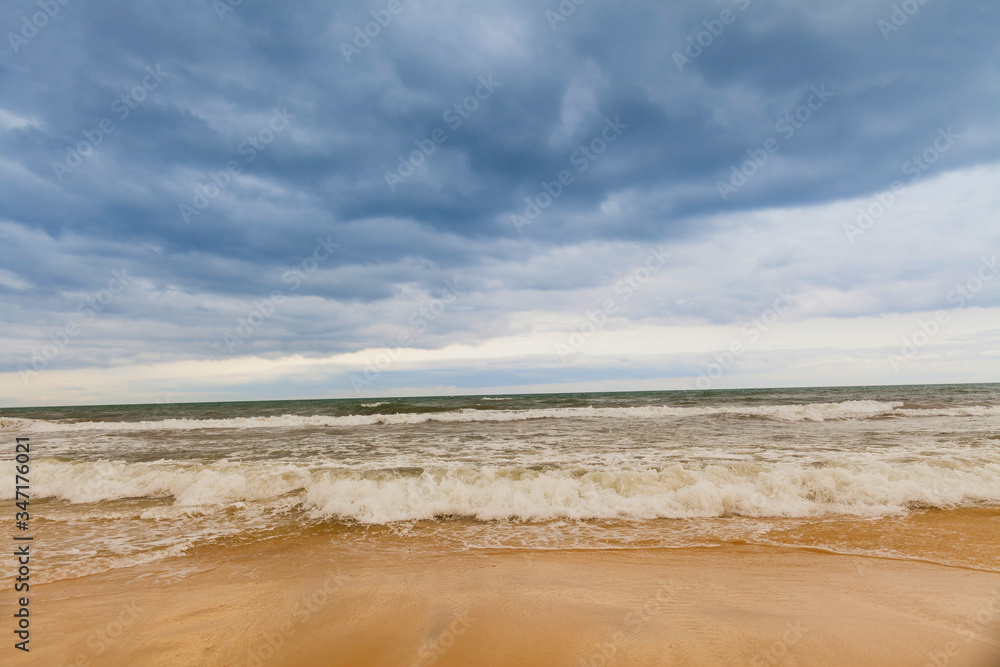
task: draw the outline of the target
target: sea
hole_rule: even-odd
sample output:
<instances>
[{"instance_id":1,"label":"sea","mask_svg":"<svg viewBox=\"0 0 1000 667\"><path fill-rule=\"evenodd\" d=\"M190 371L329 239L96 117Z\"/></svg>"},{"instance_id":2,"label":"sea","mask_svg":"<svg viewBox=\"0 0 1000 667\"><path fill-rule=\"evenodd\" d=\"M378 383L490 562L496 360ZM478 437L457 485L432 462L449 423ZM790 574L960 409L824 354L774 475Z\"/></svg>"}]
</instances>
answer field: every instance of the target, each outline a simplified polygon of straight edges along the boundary
<instances>
[{"instance_id":1,"label":"sea","mask_svg":"<svg viewBox=\"0 0 1000 667\"><path fill-rule=\"evenodd\" d=\"M35 569L44 582L171 559L179 563L199 550L278 539L318 539L334 548L351 550L616 549L720 548L730 544L809 549L928 561L1000 572L1000 384L947 385L381 398L0 409L2 497L13 499L15 437L30 438L31 528L42 564Z\"/></svg>"}]
</instances>

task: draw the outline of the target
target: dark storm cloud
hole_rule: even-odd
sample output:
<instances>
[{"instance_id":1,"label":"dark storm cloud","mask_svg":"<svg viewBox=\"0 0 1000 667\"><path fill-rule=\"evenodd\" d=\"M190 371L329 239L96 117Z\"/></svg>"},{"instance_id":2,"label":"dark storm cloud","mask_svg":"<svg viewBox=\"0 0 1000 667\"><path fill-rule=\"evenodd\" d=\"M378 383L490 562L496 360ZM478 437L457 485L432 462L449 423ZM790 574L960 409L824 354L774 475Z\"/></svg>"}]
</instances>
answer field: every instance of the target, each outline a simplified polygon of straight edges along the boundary
<instances>
[{"instance_id":1,"label":"dark storm cloud","mask_svg":"<svg viewBox=\"0 0 1000 667\"><path fill-rule=\"evenodd\" d=\"M1000 8L994 3L926 2L892 30L893 3L727 1L675 7L653 2L401 2L398 13L386 13L389 2L350 3L94 2L41 3L21 0L4 4L0 19L6 37L0 65L0 216L15 233L0 248L5 270L25 281L0 288L7 315L40 330L72 313L72 294L99 290L109 271L125 265L147 282L150 293L189 295L168 304L140 298L118 304L120 320L155 329L162 352L217 354L219 331L231 325L247 301L279 287L281 273L306 257L318 238L335 237L343 248L296 296L318 298L312 313L291 310L271 338L256 339L262 349L342 350L365 345L368 317L405 318L411 306L378 306L399 296L402 285L428 295L449 275L471 276L480 318L458 316L445 327L458 341L486 334L510 309L546 306L541 293L591 288L595 280L586 260L539 269L531 263L565 246L596 242L697 240L718 213L815 203L872 193L900 177L901 163L926 148L946 126L965 138L942 156L935 172L995 161L1000 153L996 122ZM774 136L781 148L725 201L716 185ZM520 233L511 221L566 170L574 180ZM807 104L817 87L833 94L786 138L777 127L782 118ZM624 128L593 161L578 149L601 136L611 122ZM59 7L36 31L26 28L44 5ZM631 205L628 215L614 217L603 207L619 199ZM713 304L703 315L724 319L725 305ZM420 166L398 168L413 153ZM482 287L490 279L515 291Z\"/></svg>"}]
</instances>

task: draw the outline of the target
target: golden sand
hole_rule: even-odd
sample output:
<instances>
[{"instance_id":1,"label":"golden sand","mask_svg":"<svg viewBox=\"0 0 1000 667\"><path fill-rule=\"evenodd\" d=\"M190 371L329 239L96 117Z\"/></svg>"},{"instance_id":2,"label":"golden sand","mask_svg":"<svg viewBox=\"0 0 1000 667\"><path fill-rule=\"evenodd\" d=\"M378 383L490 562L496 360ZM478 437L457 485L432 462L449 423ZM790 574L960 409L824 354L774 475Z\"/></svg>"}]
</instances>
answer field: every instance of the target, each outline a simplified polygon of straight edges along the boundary
<instances>
[{"instance_id":1,"label":"golden sand","mask_svg":"<svg viewBox=\"0 0 1000 667\"><path fill-rule=\"evenodd\" d=\"M4 664L58 665L326 665L910 665L1000 665L1000 573L924 562L839 555L802 548L735 546L709 548L584 551L398 551L346 552L326 535L237 546L205 548L185 557L32 587L32 653L12 656L13 649L4 649Z\"/></svg>"}]
</instances>

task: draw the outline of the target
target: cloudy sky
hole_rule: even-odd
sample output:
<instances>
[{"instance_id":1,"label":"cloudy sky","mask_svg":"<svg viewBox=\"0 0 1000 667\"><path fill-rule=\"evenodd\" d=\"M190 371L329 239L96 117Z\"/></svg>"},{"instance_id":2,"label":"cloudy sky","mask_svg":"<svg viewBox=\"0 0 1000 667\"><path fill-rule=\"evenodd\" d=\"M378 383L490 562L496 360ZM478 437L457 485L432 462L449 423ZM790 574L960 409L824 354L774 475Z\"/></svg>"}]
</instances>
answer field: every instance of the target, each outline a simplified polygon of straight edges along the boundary
<instances>
[{"instance_id":1,"label":"cloudy sky","mask_svg":"<svg viewBox=\"0 0 1000 667\"><path fill-rule=\"evenodd\" d=\"M582 1L442 2L415 0L357 2L11 0L0 11L0 316L0 406L567 390L711 388L1000 380L1000 121L1000 5L992 1L728 0L683 3Z\"/></svg>"}]
</instances>

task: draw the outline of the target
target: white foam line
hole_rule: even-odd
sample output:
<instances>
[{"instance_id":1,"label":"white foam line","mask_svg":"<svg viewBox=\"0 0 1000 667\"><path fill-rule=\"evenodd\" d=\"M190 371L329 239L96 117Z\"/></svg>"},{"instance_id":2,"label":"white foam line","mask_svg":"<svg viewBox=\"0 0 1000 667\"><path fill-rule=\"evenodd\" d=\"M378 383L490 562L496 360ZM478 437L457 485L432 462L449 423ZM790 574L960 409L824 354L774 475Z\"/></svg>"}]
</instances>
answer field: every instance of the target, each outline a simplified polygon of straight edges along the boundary
<instances>
[{"instance_id":1,"label":"white foam line","mask_svg":"<svg viewBox=\"0 0 1000 667\"><path fill-rule=\"evenodd\" d=\"M244 503L263 503L272 508L297 505L316 519L336 518L376 524L459 516L483 520L620 519L693 518L732 516L761 517L810 517L839 514L872 517L906 512L915 505L944 508L1000 503L1000 453L984 452L973 461L941 456L904 464L879 461L818 466L792 462L671 465L656 469L529 470L522 468L465 465L434 468L407 474L385 470L364 471L347 468L311 469L290 464L219 462L210 464L159 462L152 463L35 461L34 495L38 498L59 498L75 503L94 503L118 499L146 497L170 499L176 513ZM8 472L14 462L3 462L0 473Z\"/></svg>"},{"instance_id":2,"label":"white foam line","mask_svg":"<svg viewBox=\"0 0 1000 667\"><path fill-rule=\"evenodd\" d=\"M135 431L168 430L349 427L379 425L406 425L430 422L501 422L537 419L640 418L658 419L724 415L754 417L791 422L862 419L887 416L908 417L937 416L964 416L981 417L1000 416L1000 406L972 406L938 409L902 409L903 402L864 401L758 406L674 407L670 406L614 407L580 407L510 410L483 410L469 409L439 412L334 416L317 415L309 416L288 415L265 417L245 417L218 419L168 419L156 421L120 422L58 422L7 417L0 419L0 427L33 432L95 431Z\"/></svg>"}]
</instances>

